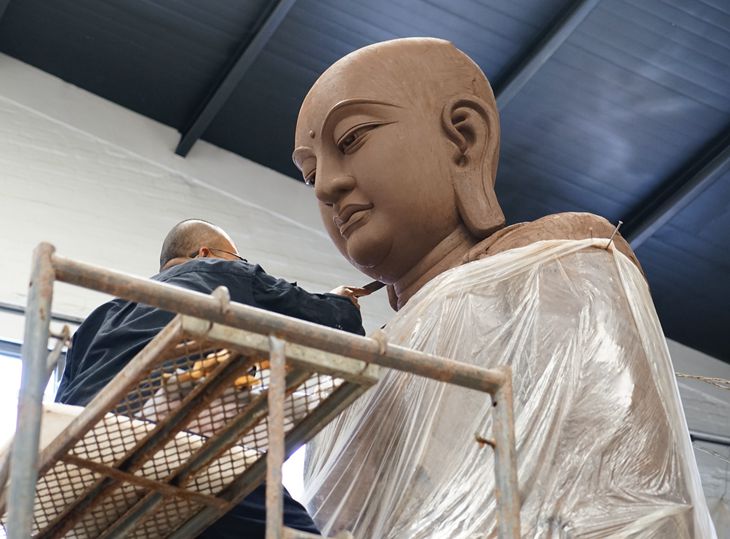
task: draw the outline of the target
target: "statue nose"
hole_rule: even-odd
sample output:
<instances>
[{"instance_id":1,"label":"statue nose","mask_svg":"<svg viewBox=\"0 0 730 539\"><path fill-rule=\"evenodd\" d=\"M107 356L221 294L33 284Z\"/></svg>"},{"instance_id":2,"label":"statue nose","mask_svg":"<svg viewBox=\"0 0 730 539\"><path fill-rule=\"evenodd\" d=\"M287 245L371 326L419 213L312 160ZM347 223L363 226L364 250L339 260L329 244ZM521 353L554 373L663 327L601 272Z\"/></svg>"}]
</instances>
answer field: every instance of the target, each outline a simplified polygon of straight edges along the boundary
<instances>
[{"instance_id":1,"label":"statue nose","mask_svg":"<svg viewBox=\"0 0 730 539\"><path fill-rule=\"evenodd\" d=\"M327 205L331 205L338 201L343 196L354 188L356 184L354 176L347 174L340 174L326 178L317 178L315 185L315 193L318 199Z\"/></svg>"}]
</instances>

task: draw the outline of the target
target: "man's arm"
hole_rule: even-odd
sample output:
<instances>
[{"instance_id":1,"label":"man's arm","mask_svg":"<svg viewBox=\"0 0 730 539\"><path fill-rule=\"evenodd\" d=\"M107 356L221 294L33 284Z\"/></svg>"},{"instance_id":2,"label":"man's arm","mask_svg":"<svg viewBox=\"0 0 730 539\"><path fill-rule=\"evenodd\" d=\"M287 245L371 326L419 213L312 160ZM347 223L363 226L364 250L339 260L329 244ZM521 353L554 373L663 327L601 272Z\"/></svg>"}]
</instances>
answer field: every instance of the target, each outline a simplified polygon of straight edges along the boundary
<instances>
[{"instance_id":1,"label":"man's arm","mask_svg":"<svg viewBox=\"0 0 730 539\"><path fill-rule=\"evenodd\" d=\"M343 330L361 335L365 334L359 309L351 298L350 294L339 294L328 293L320 294L308 292L295 284L270 276L262 268L257 267L253 278L252 289L255 306L289 316Z\"/></svg>"}]
</instances>

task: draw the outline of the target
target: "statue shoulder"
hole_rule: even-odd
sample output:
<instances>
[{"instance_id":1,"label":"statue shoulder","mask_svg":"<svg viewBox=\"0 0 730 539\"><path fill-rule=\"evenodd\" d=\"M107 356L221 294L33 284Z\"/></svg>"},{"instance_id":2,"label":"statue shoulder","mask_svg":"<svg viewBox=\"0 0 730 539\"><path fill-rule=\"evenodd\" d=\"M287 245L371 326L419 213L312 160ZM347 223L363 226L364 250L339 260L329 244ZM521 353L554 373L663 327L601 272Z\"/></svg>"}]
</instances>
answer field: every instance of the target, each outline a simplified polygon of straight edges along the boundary
<instances>
[{"instance_id":1,"label":"statue shoulder","mask_svg":"<svg viewBox=\"0 0 730 539\"><path fill-rule=\"evenodd\" d=\"M476 245L469 255L469 260L476 260L508 250L525 246L542 240L577 240L593 238L606 238L607 243L615 228L608 220L595 214L580 212L566 212L546 216L531 222L520 223L506 227L493 234L488 238ZM639 262L629 244L618 232L613 240L616 247L634 263L641 270Z\"/></svg>"}]
</instances>

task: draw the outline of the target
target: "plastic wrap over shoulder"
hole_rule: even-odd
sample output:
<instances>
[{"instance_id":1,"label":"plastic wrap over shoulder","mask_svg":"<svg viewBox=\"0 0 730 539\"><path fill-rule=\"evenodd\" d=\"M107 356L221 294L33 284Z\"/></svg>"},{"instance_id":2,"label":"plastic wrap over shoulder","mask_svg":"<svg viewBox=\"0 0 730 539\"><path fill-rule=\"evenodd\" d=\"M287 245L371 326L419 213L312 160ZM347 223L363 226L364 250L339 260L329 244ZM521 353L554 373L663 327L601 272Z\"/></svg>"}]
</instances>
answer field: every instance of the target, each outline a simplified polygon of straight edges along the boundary
<instances>
[{"instance_id":1,"label":"plastic wrap over shoulder","mask_svg":"<svg viewBox=\"0 0 730 539\"><path fill-rule=\"evenodd\" d=\"M635 265L603 240L543 241L455 268L432 280L398 312L385 329L392 343L487 367L509 364L513 370L522 536L543 538L592 537L710 538L716 537L705 502L668 351L645 280ZM314 518L326 534L349 528L358 539L496 537L493 457L491 449L475 443L475 433L489 436L491 425L489 395L392 371L310 443L305 470L305 498Z\"/></svg>"}]
</instances>

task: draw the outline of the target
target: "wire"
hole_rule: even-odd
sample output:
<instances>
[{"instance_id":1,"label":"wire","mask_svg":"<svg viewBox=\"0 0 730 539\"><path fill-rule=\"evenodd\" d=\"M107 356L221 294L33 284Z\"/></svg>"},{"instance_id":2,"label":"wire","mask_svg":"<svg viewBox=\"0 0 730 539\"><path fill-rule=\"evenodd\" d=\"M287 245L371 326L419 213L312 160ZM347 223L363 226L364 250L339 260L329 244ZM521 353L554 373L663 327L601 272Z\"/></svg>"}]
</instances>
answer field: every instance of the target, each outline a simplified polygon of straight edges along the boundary
<instances>
[{"instance_id":1,"label":"wire","mask_svg":"<svg viewBox=\"0 0 730 539\"><path fill-rule=\"evenodd\" d=\"M706 449L697 445L692 446L698 450L706 453L716 457L717 458L729 464L730 464L730 460L729 460L724 456L712 450Z\"/></svg>"},{"instance_id":2,"label":"wire","mask_svg":"<svg viewBox=\"0 0 730 539\"><path fill-rule=\"evenodd\" d=\"M704 382L719 388L721 389L730 390L730 380L722 378L716 377L709 377L697 375L692 375L683 373L675 372L675 375L679 378L690 379Z\"/></svg>"}]
</instances>

